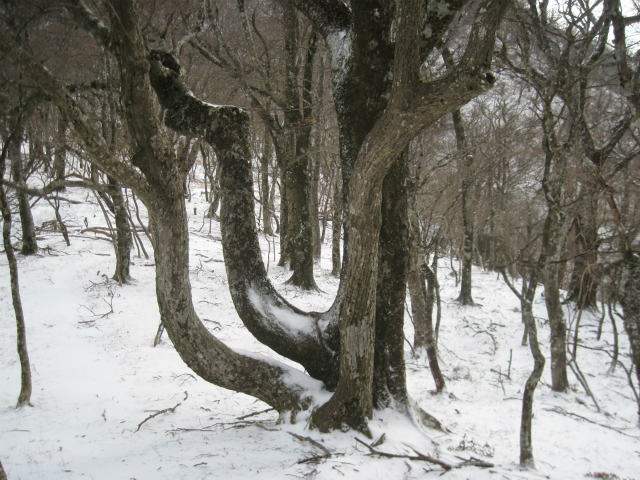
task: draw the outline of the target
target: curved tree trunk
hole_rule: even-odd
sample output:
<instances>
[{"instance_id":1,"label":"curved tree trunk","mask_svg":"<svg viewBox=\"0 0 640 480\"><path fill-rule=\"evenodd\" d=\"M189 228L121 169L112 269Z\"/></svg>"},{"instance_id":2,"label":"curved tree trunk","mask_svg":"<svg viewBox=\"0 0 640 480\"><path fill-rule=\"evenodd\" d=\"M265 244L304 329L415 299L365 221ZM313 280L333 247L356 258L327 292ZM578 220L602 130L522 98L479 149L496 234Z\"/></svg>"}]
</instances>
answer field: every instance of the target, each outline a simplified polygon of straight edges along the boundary
<instances>
[{"instance_id":1,"label":"curved tree trunk","mask_svg":"<svg viewBox=\"0 0 640 480\"><path fill-rule=\"evenodd\" d=\"M208 331L196 314L192 302L188 263L189 251L188 225L181 180L171 185L162 185L159 189L157 202L148 206L152 220L152 229L155 242L154 252L156 267L156 290L162 323L177 351L188 366L204 379L222 387L254 396L266 402L280 412L289 411L293 414L310 406L310 400L301 388L286 379L287 375L294 375L289 368L236 353L221 342Z\"/></svg>"},{"instance_id":2,"label":"curved tree trunk","mask_svg":"<svg viewBox=\"0 0 640 480\"><path fill-rule=\"evenodd\" d=\"M4 186L0 185L0 212L2 216L3 224L2 233L5 252L9 266L11 295L15 314L17 334L17 349L19 357L21 370L21 386L16 407L20 407L24 405L30 405L30 401L32 388L30 362L28 354L26 336L26 329L19 289L19 280L17 260L15 254L11 241L11 210L5 193ZM5 161L8 148L4 147L0 161L0 178L3 178L5 170ZM7 141L11 144L13 141L12 134Z\"/></svg>"},{"instance_id":3,"label":"curved tree trunk","mask_svg":"<svg viewBox=\"0 0 640 480\"><path fill-rule=\"evenodd\" d=\"M535 390L544 370L545 359L540 349L538 341L536 325L532 310L532 303L536 288L535 285L529 288L531 294L525 294L526 298L521 296L521 304L522 318L525 325L525 330L528 334L531 353L534 360L534 366L532 371L526 382L523 395L520 436L520 464L522 467L533 468L534 464L532 436L533 402Z\"/></svg>"}]
</instances>

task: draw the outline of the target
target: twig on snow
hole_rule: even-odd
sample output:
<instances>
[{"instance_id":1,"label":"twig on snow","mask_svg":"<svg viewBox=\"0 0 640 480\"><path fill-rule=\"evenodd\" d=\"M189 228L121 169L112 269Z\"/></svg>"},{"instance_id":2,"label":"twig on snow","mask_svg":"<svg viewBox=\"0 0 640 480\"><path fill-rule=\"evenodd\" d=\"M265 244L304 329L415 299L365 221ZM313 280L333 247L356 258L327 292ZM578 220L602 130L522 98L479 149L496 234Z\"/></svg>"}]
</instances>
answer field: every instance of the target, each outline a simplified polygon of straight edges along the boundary
<instances>
[{"instance_id":1,"label":"twig on snow","mask_svg":"<svg viewBox=\"0 0 640 480\"><path fill-rule=\"evenodd\" d=\"M409 447L414 451L415 455L401 454L397 454L378 450L355 436L356 441L364 446L369 450L371 454L387 458L401 458L419 461L424 461L441 466L444 470L448 471L452 469L453 466L443 461L421 453L412 447Z\"/></svg>"},{"instance_id":2,"label":"twig on snow","mask_svg":"<svg viewBox=\"0 0 640 480\"><path fill-rule=\"evenodd\" d=\"M255 416L260 414L269 412L274 410L275 409L271 407L260 411L254 412L238 417L237 416L237 420L243 420L250 417Z\"/></svg>"},{"instance_id":3,"label":"twig on snow","mask_svg":"<svg viewBox=\"0 0 640 480\"><path fill-rule=\"evenodd\" d=\"M150 415L137 425L136 433L139 431L142 425L151 419L159 415L167 413L173 413L183 402L187 400L188 396L188 392L184 391L185 396L183 400L182 400L172 407L164 409L157 411Z\"/></svg>"}]
</instances>

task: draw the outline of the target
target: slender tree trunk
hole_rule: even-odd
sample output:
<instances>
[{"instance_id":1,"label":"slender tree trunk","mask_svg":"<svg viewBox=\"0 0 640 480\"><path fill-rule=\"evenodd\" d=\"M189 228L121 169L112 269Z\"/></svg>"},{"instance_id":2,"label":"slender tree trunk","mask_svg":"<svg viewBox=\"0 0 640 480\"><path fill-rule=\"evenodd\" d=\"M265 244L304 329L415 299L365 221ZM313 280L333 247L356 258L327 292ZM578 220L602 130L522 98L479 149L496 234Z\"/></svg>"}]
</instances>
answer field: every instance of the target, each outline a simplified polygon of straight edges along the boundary
<instances>
[{"instance_id":1,"label":"slender tree trunk","mask_svg":"<svg viewBox=\"0 0 640 480\"><path fill-rule=\"evenodd\" d=\"M66 138L67 122L65 118L61 115L58 121L58 127L54 157L53 167L56 180L62 180L65 178L66 158Z\"/></svg>"},{"instance_id":2,"label":"slender tree trunk","mask_svg":"<svg viewBox=\"0 0 640 480\"><path fill-rule=\"evenodd\" d=\"M458 301L463 305L473 305L472 293L472 269L474 234L474 223L472 201L473 172L472 171L473 157L467 142L460 110L456 110L452 114L457 144L458 156L458 172L461 179L461 197L463 228L461 287Z\"/></svg>"},{"instance_id":3,"label":"slender tree trunk","mask_svg":"<svg viewBox=\"0 0 640 480\"><path fill-rule=\"evenodd\" d=\"M340 187L341 183L341 179L339 175L336 175L333 190L332 215L332 275L339 276L341 271L341 247L343 207L342 209L343 199L342 190Z\"/></svg>"},{"instance_id":4,"label":"slender tree trunk","mask_svg":"<svg viewBox=\"0 0 640 480\"><path fill-rule=\"evenodd\" d=\"M290 246L289 223L289 202L286 175L288 156L282 149L277 149L278 163L278 168L280 175L280 220L279 224L280 238L280 258L277 266L284 267L290 260Z\"/></svg>"},{"instance_id":5,"label":"slender tree trunk","mask_svg":"<svg viewBox=\"0 0 640 480\"><path fill-rule=\"evenodd\" d=\"M7 480L7 476L5 471L1 462L0 463L0 480Z\"/></svg>"},{"instance_id":6,"label":"slender tree trunk","mask_svg":"<svg viewBox=\"0 0 640 480\"><path fill-rule=\"evenodd\" d=\"M591 201L583 209L583 213L575 217L574 225L577 250L568 291L568 299L574 301L579 309L596 309L597 299L598 282L595 270L597 263L598 236L596 223L594 218L597 211L597 202ZM582 203L587 202L583 198Z\"/></svg>"},{"instance_id":7,"label":"slender tree trunk","mask_svg":"<svg viewBox=\"0 0 640 480\"><path fill-rule=\"evenodd\" d=\"M527 295L527 298L521 298L521 304L522 318L529 337L529 345L534 361L534 366L532 371L526 382L523 396L520 435L520 466L528 468L534 468L534 463L532 437L533 402L535 390L544 370L545 359L540 349L538 341L536 325L532 310L532 305L533 295ZM535 286L529 289L535 294Z\"/></svg>"},{"instance_id":8,"label":"slender tree trunk","mask_svg":"<svg viewBox=\"0 0 640 480\"><path fill-rule=\"evenodd\" d=\"M551 365L552 389L559 392L566 391L569 386L567 374L566 341L566 326L560 298L559 283L559 272L561 249L565 242L565 228L566 216L561 204L563 193L563 185L567 159L564 152L558 145L552 115L550 101L544 105L543 127L545 134L543 140L543 149L545 153L545 162L542 183L547 209L545 221L543 228L541 252L539 260L539 266L545 291L545 301L551 332Z\"/></svg>"},{"instance_id":9,"label":"slender tree trunk","mask_svg":"<svg viewBox=\"0 0 640 480\"><path fill-rule=\"evenodd\" d=\"M122 284L128 283L130 279L130 256L132 245L132 239L129 221L129 217L126 204L123 198L121 187L115 180L109 177L109 183L112 187L110 194L113 204L116 229L115 249L116 257L116 265L113 279Z\"/></svg>"},{"instance_id":10,"label":"slender tree trunk","mask_svg":"<svg viewBox=\"0 0 640 480\"><path fill-rule=\"evenodd\" d=\"M310 219L312 231L313 257L315 261L320 261L322 242L320 232L318 196L319 192L320 164L317 153L309 157L312 161L310 181L310 192L309 201Z\"/></svg>"},{"instance_id":11,"label":"slender tree trunk","mask_svg":"<svg viewBox=\"0 0 640 480\"><path fill-rule=\"evenodd\" d=\"M273 148L271 136L269 132L265 132L264 139L264 147L262 156L260 157L261 179L261 189L262 217L263 231L265 235L273 235L271 227L271 218L272 212L270 191L269 178L269 166L273 152Z\"/></svg>"},{"instance_id":12,"label":"slender tree trunk","mask_svg":"<svg viewBox=\"0 0 640 480\"><path fill-rule=\"evenodd\" d=\"M30 255L37 252L37 244L34 223L28 196L24 191L18 188L15 193L18 203L22 233L22 246L21 253L25 255ZM9 147L9 153L11 168L11 174L15 183L23 186L25 182L20 144L22 136L22 131L20 134L15 136Z\"/></svg>"},{"instance_id":13,"label":"slender tree trunk","mask_svg":"<svg viewBox=\"0 0 640 480\"><path fill-rule=\"evenodd\" d=\"M424 351L427 356L431 373L438 393L444 389L445 383L439 364L432 320L434 301L434 282L433 273L420 257L420 253L413 248L410 257L410 271L408 277L408 285L411 298L411 306L414 323L415 334L414 339L414 350L418 353Z\"/></svg>"},{"instance_id":14,"label":"slender tree trunk","mask_svg":"<svg viewBox=\"0 0 640 480\"><path fill-rule=\"evenodd\" d=\"M287 70L285 83L288 108L285 113L286 121L289 127L289 153L293 155L288 158L285 173L285 180L287 185L289 248L290 267L293 272L287 282L304 289L317 289L313 274L313 239L312 219L309 202L310 191L309 160L309 150L312 121L311 96L313 61L316 48L316 40L314 34L309 42L303 74L302 109L299 108L300 102L297 85L298 71L296 66L298 27L297 13L292 4L286 4L284 9L285 47Z\"/></svg>"},{"instance_id":15,"label":"slender tree trunk","mask_svg":"<svg viewBox=\"0 0 640 480\"><path fill-rule=\"evenodd\" d=\"M213 182L211 183L212 199L206 216L209 218L217 218L217 212L219 207L220 201L220 169L216 168L215 174L213 178Z\"/></svg>"},{"instance_id":16,"label":"slender tree trunk","mask_svg":"<svg viewBox=\"0 0 640 480\"><path fill-rule=\"evenodd\" d=\"M19 288L19 281L17 260L11 242L11 210L5 192L4 187L0 184L0 212L2 213L3 225L3 243L9 267L10 277L11 293L16 321L17 337L17 349L19 357L21 369L21 386L16 407L20 407L26 405L30 405L31 394L32 390L31 372L27 346L26 333L26 329ZM0 178L3 177L5 169L5 156L7 152L6 149L2 152L2 157L0 161Z\"/></svg>"},{"instance_id":17,"label":"slender tree trunk","mask_svg":"<svg viewBox=\"0 0 640 480\"><path fill-rule=\"evenodd\" d=\"M543 270L543 282L545 289L545 302L551 330L551 363L552 389L556 391L566 391L569 385L567 374L566 345L566 326L559 293L560 294L557 277L557 268L547 265Z\"/></svg>"}]
</instances>

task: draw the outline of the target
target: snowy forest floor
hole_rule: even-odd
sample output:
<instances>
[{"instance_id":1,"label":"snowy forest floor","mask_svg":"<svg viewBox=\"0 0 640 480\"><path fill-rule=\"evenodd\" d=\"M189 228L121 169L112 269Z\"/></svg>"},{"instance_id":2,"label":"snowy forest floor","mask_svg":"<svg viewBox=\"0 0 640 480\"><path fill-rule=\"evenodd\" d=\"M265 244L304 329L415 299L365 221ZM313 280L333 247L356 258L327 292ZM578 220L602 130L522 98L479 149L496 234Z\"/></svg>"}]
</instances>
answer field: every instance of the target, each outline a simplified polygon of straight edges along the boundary
<instances>
[{"instance_id":1,"label":"snowy forest floor","mask_svg":"<svg viewBox=\"0 0 640 480\"><path fill-rule=\"evenodd\" d=\"M4 254L0 257L0 458L10 479L283 479L287 478L350 479L385 479L439 478L444 470L428 462L375 456L355 439L368 440L353 432L322 434L307 429L305 423L278 423L274 412L264 412L266 405L250 397L216 387L196 377L179 358L166 336L158 347L151 346L160 320L155 297L153 260L134 256L133 284L120 286L109 279L115 266L112 245L83 228L105 225L93 195L77 191L64 194L84 203L63 207L63 217L73 237L68 248L57 231L40 231L38 256L19 257L21 289L33 375L32 407L13 409L19 390L19 369L7 263ZM573 375L570 392L560 395L549 390L549 360L535 397L533 439L537 470L519 470L518 463L522 388L533 364L529 349L520 345L522 327L517 299L495 274L474 270L473 294L478 306L461 308L454 300L459 291L445 261L439 271L443 307L438 354L447 383L446 393L433 395L434 384L425 359L414 359L406 343L408 386L414 401L441 421L451 433L420 430L408 420L389 411L377 412L371 423L374 438L386 434L377 450L415 456L414 450L457 465L472 457L494 463L493 469L464 466L445 473L444 479L523 479L558 478L640 479L640 434L633 395L622 367L609 374L610 357L600 351L579 347L577 360L602 411L598 411ZM199 194L186 206L191 215L191 276L195 306L204 323L230 347L271 355L275 354L252 338L237 317L227 287L218 223L202 219L206 204ZM273 283L291 302L305 309L324 310L330 305L338 283L330 274L330 244L325 246L315 277L322 292L304 293L284 284L289 272L275 266L277 242L262 239L263 253ZM613 330L607 319L601 342L594 339L599 314L583 314L580 341L593 348L612 348ZM537 297L534 309L544 352L548 356L549 332L543 298ZM33 209L37 226L54 218L51 209L41 202ZM630 365L626 338L619 319L621 362ZM407 315L406 336L412 341L412 327ZM567 319L575 321L575 313L566 309Z\"/></svg>"}]
</instances>

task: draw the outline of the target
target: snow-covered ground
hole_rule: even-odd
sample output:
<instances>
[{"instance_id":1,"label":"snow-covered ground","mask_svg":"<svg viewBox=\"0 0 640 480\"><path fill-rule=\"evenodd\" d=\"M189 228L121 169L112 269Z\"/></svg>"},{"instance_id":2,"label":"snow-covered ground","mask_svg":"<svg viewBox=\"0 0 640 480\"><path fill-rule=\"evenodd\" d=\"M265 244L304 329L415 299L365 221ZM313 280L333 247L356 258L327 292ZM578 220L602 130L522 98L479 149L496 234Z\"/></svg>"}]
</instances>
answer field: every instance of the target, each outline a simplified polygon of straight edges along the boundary
<instances>
[{"instance_id":1,"label":"snow-covered ground","mask_svg":"<svg viewBox=\"0 0 640 480\"><path fill-rule=\"evenodd\" d=\"M33 407L13 409L19 390L19 366L15 345L15 322L11 304L6 257L0 256L0 458L10 479L283 479L287 478L370 479L440 478L443 469L429 462L374 456L355 439L372 442L353 432L324 435L307 429L304 421L295 424L277 423L277 416L254 398L216 387L196 377L182 362L165 336L158 348L151 347L160 320L155 300L153 259L134 257L133 285L120 286L108 280L115 266L110 243L80 229L105 224L96 205L65 206L62 212L73 234L69 248L57 232L40 232L40 255L19 259L21 288L33 374ZM474 270L474 296L478 307L459 307L454 301L458 292L448 266L440 269L443 305L439 355L448 386L444 394L432 395L434 385L425 359L413 360L407 343L407 370L410 393L419 405L442 421L451 433L422 430L393 412L378 412L370 424L375 438L386 434L378 450L391 453L415 455L414 450L457 465L473 456L496 465L491 468L463 467L446 472L445 479L504 479L573 478L640 479L640 437L635 404L623 369L608 375L609 357L601 352L580 348L577 360L600 406L599 412L573 375L571 391L562 395L550 391L548 366L535 397L534 448L537 470L521 471L518 466L521 396L532 362L528 348L520 346L521 324L517 300L495 274ZM206 207L202 198L194 196L188 207L191 216L191 276L196 309L209 328L231 346L275 356L248 333L236 315L227 288L218 224L201 219ZM274 283L295 305L319 311L329 306L338 283L330 274L330 248L324 247L322 262L315 270L321 293L306 294L284 285L288 272L274 266L276 244L263 241L263 254ZM581 336L593 348L612 343L612 329L608 321L601 342L595 342L596 316L583 315ZM548 354L548 328L543 301L538 298L535 305L544 351ZM35 212L37 225L54 217L48 206L37 205ZM629 364L622 325L618 325L623 362ZM65 194L82 200L93 197L82 191ZM412 327L407 318L407 338L412 338ZM178 406L151 418L152 413Z\"/></svg>"}]
</instances>

